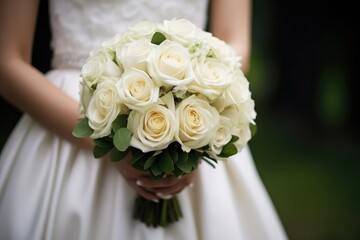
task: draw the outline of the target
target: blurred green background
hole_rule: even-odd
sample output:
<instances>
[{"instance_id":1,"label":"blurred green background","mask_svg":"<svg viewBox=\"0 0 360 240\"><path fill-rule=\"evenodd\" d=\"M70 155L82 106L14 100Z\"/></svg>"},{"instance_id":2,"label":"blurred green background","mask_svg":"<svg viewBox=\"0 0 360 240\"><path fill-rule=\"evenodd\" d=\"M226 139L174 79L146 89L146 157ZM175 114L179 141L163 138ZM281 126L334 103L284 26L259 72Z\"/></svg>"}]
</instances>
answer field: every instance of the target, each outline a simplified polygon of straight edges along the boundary
<instances>
[{"instance_id":1,"label":"blurred green background","mask_svg":"<svg viewBox=\"0 0 360 240\"><path fill-rule=\"evenodd\" d=\"M271 196L290 239L360 239L360 174L360 153L358 103L355 81L355 47L359 42L356 34L358 27L355 22L355 9L345 1L337 4L331 4L326 1L271 1L254 1L253 10L253 50L250 73L248 77L258 113L257 121L258 129L257 134L249 143L260 175Z\"/></svg>"},{"instance_id":2,"label":"blurred green background","mask_svg":"<svg viewBox=\"0 0 360 240\"><path fill-rule=\"evenodd\" d=\"M355 47L358 43L355 8L345 1L337 4L331 4L326 1L284 1L267 0L253 2L253 27L251 67L248 76L252 93L256 103L257 117L257 134L249 143L260 175L273 201L290 239L360 239L360 190L358 186L360 179L358 172L360 165L360 152L358 104L355 82ZM41 1L41 10L34 47L40 52L32 58L34 65L44 72L49 68L49 61L41 61L44 57L50 57L52 53L43 47L48 45L47 39L51 35L43 29L48 29L46 1ZM0 148L21 113L1 100L1 118L5 123L0 132Z\"/></svg>"}]
</instances>

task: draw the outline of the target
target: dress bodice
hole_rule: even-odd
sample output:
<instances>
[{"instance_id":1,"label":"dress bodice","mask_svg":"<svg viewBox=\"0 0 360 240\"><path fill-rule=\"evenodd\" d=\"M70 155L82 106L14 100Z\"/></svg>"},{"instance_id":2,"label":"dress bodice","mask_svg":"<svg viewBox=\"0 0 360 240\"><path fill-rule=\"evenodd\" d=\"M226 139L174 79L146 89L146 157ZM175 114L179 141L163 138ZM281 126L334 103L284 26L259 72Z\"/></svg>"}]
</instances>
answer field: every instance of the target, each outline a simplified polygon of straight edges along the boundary
<instances>
[{"instance_id":1,"label":"dress bodice","mask_svg":"<svg viewBox=\"0 0 360 240\"><path fill-rule=\"evenodd\" d=\"M138 22L144 20L152 20L160 22L165 19L182 18L186 18L191 21L200 28L204 28L206 24L207 12L207 0L108 0L50 0L50 9L52 36L53 37L51 45L53 50L53 57L52 66L55 68L79 68L83 63L92 49L108 38L112 37L117 33L125 32L129 26L133 26ZM183 8L186 8L185 12Z\"/></svg>"}]
</instances>

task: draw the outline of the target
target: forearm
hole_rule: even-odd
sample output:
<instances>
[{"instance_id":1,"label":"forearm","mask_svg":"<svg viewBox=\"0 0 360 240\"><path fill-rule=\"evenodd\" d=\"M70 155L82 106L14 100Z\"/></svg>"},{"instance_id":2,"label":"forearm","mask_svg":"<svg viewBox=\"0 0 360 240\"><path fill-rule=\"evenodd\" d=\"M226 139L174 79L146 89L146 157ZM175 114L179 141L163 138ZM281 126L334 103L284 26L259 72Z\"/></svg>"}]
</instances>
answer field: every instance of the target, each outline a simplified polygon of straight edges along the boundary
<instances>
[{"instance_id":1,"label":"forearm","mask_svg":"<svg viewBox=\"0 0 360 240\"><path fill-rule=\"evenodd\" d=\"M233 47L238 53L242 58L242 68L244 72L247 72L249 68L250 57L251 47L251 17L252 0L213 0L212 3L210 16L210 29L213 34L221 39L225 41Z\"/></svg>"},{"instance_id":2,"label":"forearm","mask_svg":"<svg viewBox=\"0 0 360 240\"><path fill-rule=\"evenodd\" d=\"M63 138L82 147L88 148L92 148L92 141L89 139L78 139L73 137L71 133L73 128L81 116L78 110L78 105L77 101L69 96L54 85L41 73L20 58L14 57L5 61L1 61L0 70L0 92L3 97L17 108L27 113L46 128Z\"/></svg>"}]
</instances>

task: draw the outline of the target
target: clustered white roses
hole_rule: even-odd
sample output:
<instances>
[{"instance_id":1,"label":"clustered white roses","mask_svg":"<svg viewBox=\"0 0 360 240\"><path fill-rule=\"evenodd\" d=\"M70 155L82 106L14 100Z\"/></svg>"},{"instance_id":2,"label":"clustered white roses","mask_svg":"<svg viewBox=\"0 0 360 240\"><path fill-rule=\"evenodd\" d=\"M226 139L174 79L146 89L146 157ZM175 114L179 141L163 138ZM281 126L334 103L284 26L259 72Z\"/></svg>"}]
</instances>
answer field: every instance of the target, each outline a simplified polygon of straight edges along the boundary
<instances>
[{"instance_id":1,"label":"clustered white roses","mask_svg":"<svg viewBox=\"0 0 360 240\"><path fill-rule=\"evenodd\" d=\"M178 142L185 153L195 150L204 152L214 159L221 159L221 153L224 146L229 143L234 136L240 137L233 143L239 152L251 138L250 125L255 123L256 112L249 88L249 83L240 69L240 58L232 48L224 42L197 27L186 19L165 20L162 24L149 21L140 22L123 34L118 34L93 51L82 68L81 103L81 108L84 115L88 120L89 127L93 130L91 137L95 139L110 136L112 129L112 124L119 114L128 115L127 127L131 132L130 146L139 149L143 152L160 151L166 148L173 142Z\"/></svg>"}]
</instances>

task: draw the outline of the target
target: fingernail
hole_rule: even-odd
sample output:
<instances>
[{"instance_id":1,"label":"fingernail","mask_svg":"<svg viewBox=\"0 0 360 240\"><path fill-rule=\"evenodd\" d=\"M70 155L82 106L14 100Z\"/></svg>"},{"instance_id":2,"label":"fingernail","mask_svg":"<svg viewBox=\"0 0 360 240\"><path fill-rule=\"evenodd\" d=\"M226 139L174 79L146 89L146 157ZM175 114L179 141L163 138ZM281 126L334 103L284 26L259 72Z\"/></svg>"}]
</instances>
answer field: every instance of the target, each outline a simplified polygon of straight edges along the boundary
<instances>
[{"instance_id":1,"label":"fingernail","mask_svg":"<svg viewBox=\"0 0 360 240\"><path fill-rule=\"evenodd\" d=\"M174 196L170 195L166 195L161 193L156 193L156 195L163 199L167 200L168 199L172 198Z\"/></svg>"},{"instance_id":2,"label":"fingernail","mask_svg":"<svg viewBox=\"0 0 360 240\"><path fill-rule=\"evenodd\" d=\"M142 181L138 180L137 179L136 183L138 186L142 186L143 185Z\"/></svg>"},{"instance_id":3,"label":"fingernail","mask_svg":"<svg viewBox=\"0 0 360 240\"><path fill-rule=\"evenodd\" d=\"M152 199L153 202L158 203L159 203L159 199Z\"/></svg>"},{"instance_id":4,"label":"fingernail","mask_svg":"<svg viewBox=\"0 0 360 240\"><path fill-rule=\"evenodd\" d=\"M192 183L188 185L190 186L188 187L193 188L194 186L194 184Z\"/></svg>"},{"instance_id":5,"label":"fingernail","mask_svg":"<svg viewBox=\"0 0 360 240\"><path fill-rule=\"evenodd\" d=\"M181 179L182 177L182 175L181 175L177 177L177 179Z\"/></svg>"}]
</instances>

